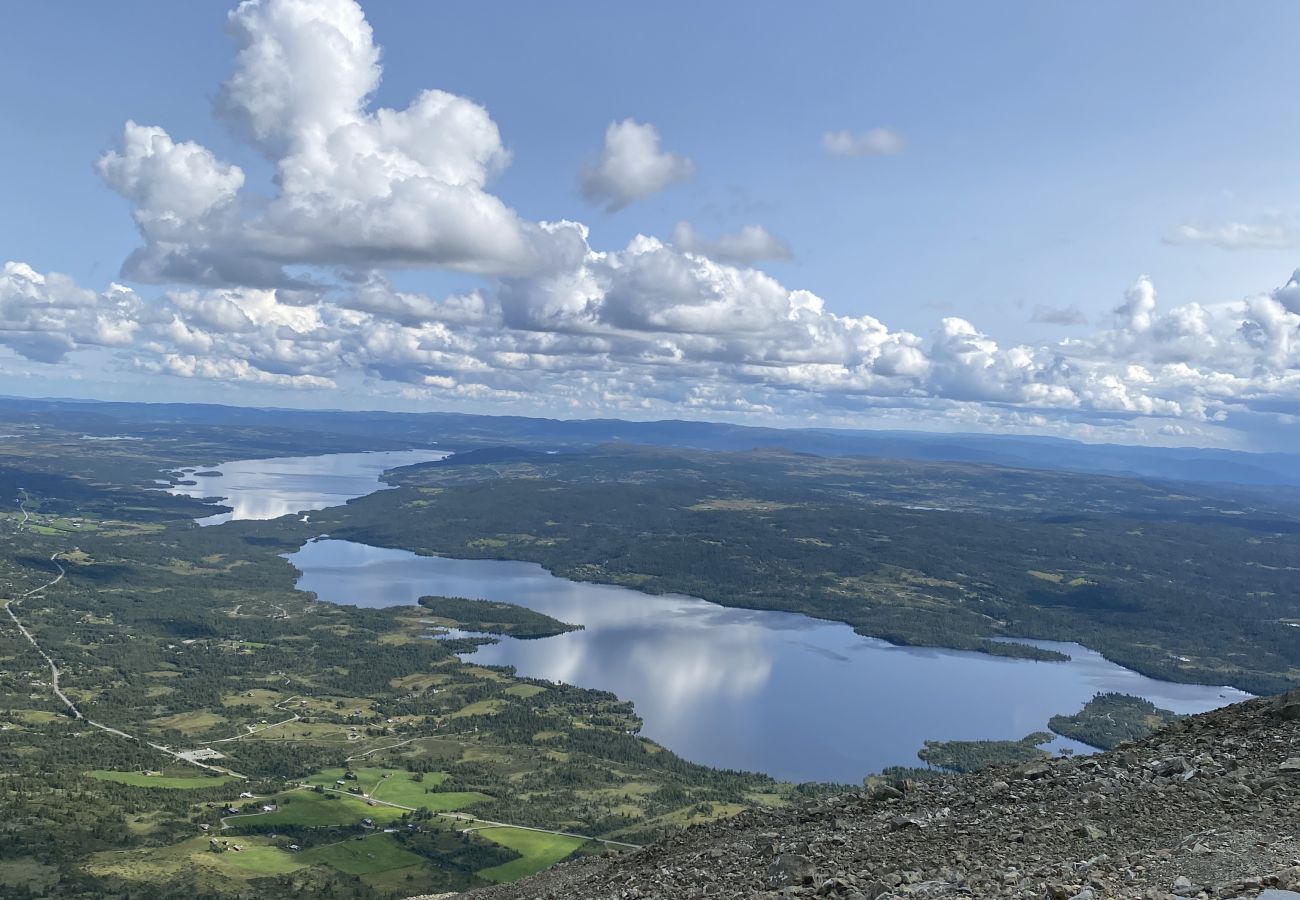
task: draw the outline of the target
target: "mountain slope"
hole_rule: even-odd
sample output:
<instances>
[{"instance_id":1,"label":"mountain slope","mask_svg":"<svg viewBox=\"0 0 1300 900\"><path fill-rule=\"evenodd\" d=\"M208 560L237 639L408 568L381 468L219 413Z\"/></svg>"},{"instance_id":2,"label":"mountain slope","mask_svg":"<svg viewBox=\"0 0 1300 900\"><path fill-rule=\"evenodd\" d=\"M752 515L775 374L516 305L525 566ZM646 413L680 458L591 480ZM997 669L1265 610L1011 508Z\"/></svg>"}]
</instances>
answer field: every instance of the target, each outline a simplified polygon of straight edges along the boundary
<instances>
[{"instance_id":1,"label":"mountain slope","mask_svg":"<svg viewBox=\"0 0 1300 900\"><path fill-rule=\"evenodd\" d=\"M1266 889L1300 890L1300 692L1278 698L1252 701L1178 722L1150 738L1097 756L989 770L973 775L836 798L797 809L777 812L751 811L729 821L697 827L624 858L580 860L512 885L471 892L465 900L696 898L828 896L846 898L916 897L1139 898L1256 896Z\"/></svg>"}]
</instances>

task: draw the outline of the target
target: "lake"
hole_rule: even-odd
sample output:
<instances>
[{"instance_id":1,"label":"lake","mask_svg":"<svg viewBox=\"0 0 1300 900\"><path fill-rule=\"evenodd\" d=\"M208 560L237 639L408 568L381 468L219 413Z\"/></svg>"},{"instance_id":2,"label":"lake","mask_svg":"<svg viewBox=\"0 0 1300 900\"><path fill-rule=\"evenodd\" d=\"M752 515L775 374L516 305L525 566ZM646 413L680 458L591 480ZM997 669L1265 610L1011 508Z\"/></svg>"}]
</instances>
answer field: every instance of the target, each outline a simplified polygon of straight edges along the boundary
<instances>
[{"instance_id":1,"label":"lake","mask_svg":"<svg viewBox=\"0 0 1300 900\"><path fill-rule=\"evenodd\" d=\"M200 525L209 526L236 519L270 519L293 513L301 513L343 504L347 501L386 488L378 478L385 470L444 458L450 454L446 451L419 449L273 458L227 462L209 469L187 468L178 471L182 479L194 481L194 485L176 485L168 488L170 493L197 498L221 498L221 504L232 508L232 512L214 514L197 520ZM219 471L219 476L196 476L194 472Z\"/></svg>"},{"instance_id":2,"label":"lake","mask_svg":"<svg viewBox=\"0 0 1300 900\"><path fill-rule=\"evenodd\" d=\"M645 724L643 733L688 759L713 766L766 772L780 779L854 782L889 765L919 765L916 754L925 739L1013 739L1044 729L1052 714L1075 712L1098 691L1119 691L1140 696L1180 713L1200 712L1248 697L1235 689L1168 683L1142 676L1074 643L1032 642L1071 655L1070 662L1034 662L959 651L899 647L855 634L848 626L789 613L730 609L691 597L647 594L627 588L559 579L533 563L432 557L323 538L286 557L303 573L297 587L330 602L377 607L415 603L419 596L440 595L513 602L585 629L536 641L505 638L472 654L477 663L514 666L522 675L610 691L634 703ZM1050 748L1089 749L1060 737Z\"/></svg>"},{"instance_id":3,"label":"lake","mask_svg":"<svg viewBox=\"0 0 1300 900\"><path fill-rule=\"evenodd\" d=\"M1140 696L1180 713L1200 712L1248 697L1234 689L1161 682L1108 662L1097 653L1074 644L1031 642L1070 654L1068 663L1014 660L967 652L899 647L857 635L849 627L796 614L730 609L691 597L647 594L626 588L568 581L525 562L439 558L321 538L286 556L302 573L297 587L330 602L376 607L413 604L423 595L459 596L516 603L585 629L541 640L502 639L471 654L476 663L514 666L522 675L610 691L635 704L646 735L692 761L719 767L762 771L784 780L854 782L889 765L917 765L916 752L926 739L1016 739L1045 727L1052 714L1076 712L1097 691L1119 691ZM215 467L221 476L193 476L196 485L171 488L177 493L198 497L222 496L234 511L199 519L205 526L235 519L264 519L325 508L387 487L378 478L385 469L445 457L442 451L418 450L237 461ZM1051 748L1089 749L1062 737Z\"/></svg>"}]
</instances>

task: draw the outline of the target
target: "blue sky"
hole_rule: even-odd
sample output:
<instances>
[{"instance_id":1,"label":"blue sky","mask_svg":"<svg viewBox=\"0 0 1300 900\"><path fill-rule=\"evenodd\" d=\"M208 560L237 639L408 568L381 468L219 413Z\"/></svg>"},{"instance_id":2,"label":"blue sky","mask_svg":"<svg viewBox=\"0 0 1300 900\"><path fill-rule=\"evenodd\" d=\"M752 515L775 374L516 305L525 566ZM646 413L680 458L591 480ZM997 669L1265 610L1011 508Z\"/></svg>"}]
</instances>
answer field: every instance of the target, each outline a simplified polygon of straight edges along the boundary
<instances>
[{"instance_id":1,"label":"blue sky","mask_svg":"<svg viewBox=\"0 0 1300 900\"><path fill-rule=\"evenodd\" d=\"M1300 23L1300 6L1277 2L1234 8L1208 3L822 4L814 16L779 3L620 5L615 4L363 3L369 34L349 48L382 47L382 78L357 106L344 96L327 112L313 92L340 58L320 29L361 28L348 3L269 0L244 7L242 31L227 26L230 3L32 4L6 10L13 42L0 62L1 256L27 267L0 283L0 390L341 407L449 408L570 415L684 416L845 425L1051 432L1096 439L1282 447L1297 407L1297 301L1284 287L1300 260L1300 182L1294 177L1299 131L1289 39ZM485 179L458 209L402 206L439 226L394 248L374 234L401 217L391 206L350 221L348 203L308 209L303 198L348 193L332 161L277 211L276 173L294 153L318 161L339 108L369 129L380 107L400 113L428 88L443 90L497 128L495 139L442 123L435 139L480 155L450 179ZM212 204L176 227L176 192L199 197L212 183L145 183L139 170L106 176L96 160L130 151L127 120L164 130L169 148L197 144L217 181L238 166ZM262 96L244 91L232 116L213 113L224 83L242 69L275 102L310 110L300 131L248 136ZM185 259L244 260L272 240L261 276L123 264L138 247L182 246ZM411 189L405 160L436 181L439 161L418 148L389 146L375 125L372 151L386 160L384 196ZM260 80L234 54L246 46L292 48L290 87ZM484 202L502 206L477 226L525 236L527 253L480 232L464 247L455 215L482 212ZM716 240L750 226L789 253L729 254ZM827 132L853 139L887 129L892 153L829 153ZM650 156L628 160L611 151L606 129L631 119L625 136ZM538 232L536 222L582 222L584 249ZM620 162L674 171L632 184ZM153 237L138 230L132 210L154 216ZM219 206L230 214L221 228L198 221ZM473 315L447 298L476 291ZM641 234L662 246L629 246ZM113 281L132 293L106 297Z\"/></svg>"}]
</instances>

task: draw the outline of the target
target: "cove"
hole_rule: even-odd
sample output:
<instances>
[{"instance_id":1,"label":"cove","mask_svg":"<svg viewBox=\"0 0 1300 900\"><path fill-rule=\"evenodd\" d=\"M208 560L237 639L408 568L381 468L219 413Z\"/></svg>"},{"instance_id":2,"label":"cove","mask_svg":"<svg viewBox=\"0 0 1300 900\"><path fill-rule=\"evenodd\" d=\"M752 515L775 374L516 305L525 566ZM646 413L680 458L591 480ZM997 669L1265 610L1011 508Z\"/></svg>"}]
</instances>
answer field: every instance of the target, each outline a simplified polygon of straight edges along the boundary
<instances>
[{"instance_id":1,"label":"cove","mask_svg":"<svg viewBox=\"0 0 1300 900\"><path fill-rule=\"evenodd\" d=\"M521 675L606 690L634 703L645 724L643 733L687 759L716 767L761 771L783 780L857 783L865 775L891 765L919 765L915 753L926 739L1016 739L1045 728L1052 714L1075 712L1098 691L1118 691L1139 696L1179 713L1203 712L1250 696L1231 688L1161 682L1124 668L1075 643L1029 642L1069 654L1069 662L1036 662L961 651L901 647L857 635L848 626L790 613L733 609L680 595L651 595L624 587L568 581L532 563L435 557L320 538L286 556L301 573L297 586L324 601L373 607L412 604L422 595L476 598L518 604L585 629L539 640L502 639L473 653L476 663L513 666ZM1087 747L1059 737L1048 749L1067 747L1087 753Z\"/></svg>"}]
</instances>

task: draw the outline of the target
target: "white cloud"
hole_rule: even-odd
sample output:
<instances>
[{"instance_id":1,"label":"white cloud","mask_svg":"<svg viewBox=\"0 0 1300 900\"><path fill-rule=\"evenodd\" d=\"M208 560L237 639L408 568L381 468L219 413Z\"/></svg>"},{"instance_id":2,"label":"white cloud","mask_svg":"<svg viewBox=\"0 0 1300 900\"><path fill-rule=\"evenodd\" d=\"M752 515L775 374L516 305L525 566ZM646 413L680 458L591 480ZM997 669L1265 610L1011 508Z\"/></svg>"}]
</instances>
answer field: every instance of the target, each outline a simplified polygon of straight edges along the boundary
<instances>
[{"instance_id":1,"label":"white cloud","mask_svg":"<svg viewBox=\"0 0 1300 900\"><path fill-rule=\"evenodd\" d=\"M119 348L126 365L161 374L287 387L328 389L361 376L396 385L409 397L511 404L543 404L580 413L623 411L795 417L874 415L893 408L964 423L1002 421L1012 427L1053 428L1070 433L1103 426L1162 438L1193 437L1233 417L1260 422L1300 406L1300 279L1275 291L1217 305L1161 308L1149 278L1138 278L1117 308L1113 326L1084 338L1034 345L1005 345L963 318L945 317L928 338L890 328L873 317L838 315L812 293L789 289L766 273L728 265L640 236L620 251L594 251L580 225L558 223L544 227L559 245L579 244L583 251L546 273L439 300L393 289L381 276L307 300L285 290L243 288L173 291L147 302L117 285L97 295L65 279L10 262L0 283L0 342L33 360L56 361L78 348ZM1125 423L1134 418L1179 425L1136 430Z\"/></svg>"},{"instance_id":2,"label":"white cloud","mask_svg":"<svg viewBox=\"0 0 1300 900\"><path fill-rule=\"evenodd\" d=\"M655 194L690 177L696 169L690 159L662 150L659 132L651 123L641 124L629 118L619 122L611 122L606 131L603 148L597 160L585 167L581 174L580 185L584 196L592 202L604 205L611 212L621 209L633 202Z\"/></svg>"},{"instance_id":3,"label":"white cloud","mask_svg":"<svg viewBox=\"0 0 1300 900\"><path fill-rule=\"evenodd\" d=\"M684 252L704 255L720 262L741 265L748 265L765 260L788 260L792 255L789 247L784 241L768 232L763 226L755 224L746 225L737 233L720 235L717 239L708 239L698 234L689 222L682 221L675 226L672 238L673 246Z\"/></svg>"},{"instance_id":4,"label":"white cloud","mask_svg":"<svg viewBox=\"0 0 1300 900\"><path fill-rule=\"evenodd\" d=\"M1152 317L1156 304L1156 294L1154 286L1149 278L1143 275L1126 290L1124 302L1114 311L1121 328L1137 333L1148 331L1152 324Z\"/></svg>"},{"instance_id":5,"label":"white cloud","mask_svg":"<svg viewBox=\"0 0 1300 900\"><path fill-rule=\"evenodd\" d=\"M0 343L30 360L50 363L59 362L69 352L80 347L125 347L131 345L144 317L144 310L138 297L126 287L114 283L101 294L83 289L66 276L57 274L43 275L24 263L8 262L0 272Z\"/></svg>"},{"instance_id":6,"label":"white cloud","mask_svg":"<svg viewBox=\"0 0 1300 900\"><path fill-rule=\"evenodd\" d=\"M479 104L439 90L422 91L405 109L367 108L379 78L379 50L359 7L351 0L247 0L231 13L231 31L240 45L234 72L222 89L218 106L275 164L278 191L263 208L240 202L245 175L193 142L176 143L162 128L127 124L120 147L103 155L98 167L107 184L131 200L146 245L125 266L126 275L140 280L272 286L294 284L280 267L291 264L330 266L434 265L476 273L522 273L543 264L549 249L537 243L544 235L485 189L488 179L510 161L495 123Z\"/></svg>"},{"instance_id":7,"label":"white cloud","mask_svg":"<svg viewBox=\"0 0 1300 900\"><path fill-rule=\"evenodd\" d=\"M1254 223L1230 222L1214 226L1180 225L1164 239L1166 243L1178 245L1208 245L1227 250L1260 249L1293 249L1300 245L1300 234L1293 224L1278 217L1272 217L1268 220Z\"/></svg>"},{"instance_id":8,"label":"white cloud","mask_svg":"<svg viewBox=\"0 0 1300 900\"><path fill-rule=\"evenodd\" d=\"M96 168L107 184L135 204L134 215L143 230L162 239L192 223L230 206L244 182L244 172L237 166L221 164L206 148L192 142L175 143L162 128L141 126L128 120L124 129L121 151L110 151L98 160Z\"/></svg>"},{"instance_id":9,"label":"white cloud","mask_svg":"<svg viewBox=\"0 0 1300 900\"><path fill-rule=\"evenodd\" d=\"M905 147L905 140L896 132L887 128L875 128L856 134L848 130L828 131L823 134L823 148L831 155L845 157L894 155L900 153Z\"/></svg>"},{"instance_id":10,"label":"white cloud","mask_svg":"<svg viewBox=\"0 0 1300 900\"><path fill-rule=\"evenodd\" d=\"M330 391L365 379L409 398L591 412L767 416L852 423L884 414L964 424L1063 429L1096 439L1104 427L1192 440L1230 420L1277 421L1300 408L1300 278L1275 291L1220 304L1161 307L1150 278L1136 280L1101 331L1069 340L1007 345L964 318L945 317L928 336L892 328L870 315L838 314L825 300L750 266L763 259L788 259L789 247L758 224L710 239L679 222L669 243L639 235L621 249L598 250L581 222L525 222L486 188L510 157L487 110L467 99L436 90L421 92L405 109L373 108L381 55L360 9L352 0L247 0L230 16L239 56L217 102L220 110L275 168L274 191L259 200L245 173L194 142L176 140L161 128L126 123L121 143L97 163L104 181L130 201L144 244L124 266L135 279L187 285L146 299L117 284L97 293L15 262L0 273L0 344L32 361L56 362L83 348L116 354L124 368L179 377ZM688 177L693 164L662 149L655 127L630 120L610 124L602 157L583 174L586 194L614 210ZM486 276L476 285L441 299L395 287L386 270L402 266L447 268ZM897 153L903 146L897 134L881 130L825 135L826 150L843 155ZM1033 306L1035 321L1082 325L1077 307L1055 307L1050 284Z\"/></svg>"}]
</instances>

